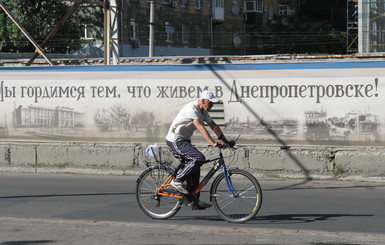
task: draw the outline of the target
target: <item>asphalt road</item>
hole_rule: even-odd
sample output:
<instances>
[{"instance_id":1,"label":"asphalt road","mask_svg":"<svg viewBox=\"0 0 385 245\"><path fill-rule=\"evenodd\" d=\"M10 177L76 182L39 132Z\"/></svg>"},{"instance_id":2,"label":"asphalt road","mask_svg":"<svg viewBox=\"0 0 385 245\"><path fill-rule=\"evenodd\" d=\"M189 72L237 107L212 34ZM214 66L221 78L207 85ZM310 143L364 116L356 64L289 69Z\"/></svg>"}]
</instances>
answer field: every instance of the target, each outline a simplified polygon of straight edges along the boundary
<instances>
[{"instance_id":1,"label":"asphalt road","mask_svg":"<svg viewBox=\"0 0 385 245\"><path fill-rule=\"evenodd\" d=\"M242 244L382 244L385 238L385 183L325 181L281 180L260 180L264 196L262 208L255 219L245 224L230 224L220 219L213 208L203 211L193 211L185 207L173 218L169 220L155 221L144 215L136 204L135 193L135 176L95 176L12 174L1 173L0 178L0 244L37 244L41 243L72 244L95 244L109 242L113 244L127 244L128 239L135 239L135 231L147 239L140 241L136 240L136 244L160 244L164 243L179 244L235 244L234 241L242 241ZM189 234L195 238L187 242L180 238L181 234ZM229 236L235 231L244 238L237 240L236 235ZM207 231L211 240L202 240ZM173 236L177 237L179 242L167 240ZM204 191L202 199L207 200L208 193ZM52 238L44 239L38 234ZM160 236L159 229L168 227L162 231ZM258 238L254 237L258 232ZM107 239L119 239L113 241Z\"/></svg>"}]
</instances>

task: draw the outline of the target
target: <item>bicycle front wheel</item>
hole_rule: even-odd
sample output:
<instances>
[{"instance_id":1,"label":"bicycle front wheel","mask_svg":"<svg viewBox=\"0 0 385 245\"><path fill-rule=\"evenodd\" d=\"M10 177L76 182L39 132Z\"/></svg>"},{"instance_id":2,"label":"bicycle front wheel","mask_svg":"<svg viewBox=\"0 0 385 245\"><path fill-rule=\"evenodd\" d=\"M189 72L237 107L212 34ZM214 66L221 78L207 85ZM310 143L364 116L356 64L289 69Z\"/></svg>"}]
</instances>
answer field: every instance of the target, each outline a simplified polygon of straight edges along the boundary
<instances>
[{"instance_id":1,"label":"bicycle front wheel","mask_svg":"<svg viewBox=\"0 0 385 245\"><path fill-rule=\"evenodd\" d=\"M262 190L256 178L250 173L244 170L238 169L228 170L228 182L223 173L217 176L213 183L211 191L211 196L214 208L223 219L229 222L236 223L241 223L246 222L255 217L259 210L262 204Z\"/></svg>"},{"instance_id":2,"label":"bicycle front wheel","mask_svg":"<svg viewBox=\"0 0 385 245\"><path fill-rule=\"evenodd\" d=\"M178 212L181 207L182 203L182 199L175 198L171 196L164 196L158 195L157 191L159 187L163 184L171 173L171 169L161 166L154 166L147 169L139 176L137 180L136 193L136 198L139 205L143 212L147 215L154 219L167 219L172 217Z\"/></svg>"}]
</instances>

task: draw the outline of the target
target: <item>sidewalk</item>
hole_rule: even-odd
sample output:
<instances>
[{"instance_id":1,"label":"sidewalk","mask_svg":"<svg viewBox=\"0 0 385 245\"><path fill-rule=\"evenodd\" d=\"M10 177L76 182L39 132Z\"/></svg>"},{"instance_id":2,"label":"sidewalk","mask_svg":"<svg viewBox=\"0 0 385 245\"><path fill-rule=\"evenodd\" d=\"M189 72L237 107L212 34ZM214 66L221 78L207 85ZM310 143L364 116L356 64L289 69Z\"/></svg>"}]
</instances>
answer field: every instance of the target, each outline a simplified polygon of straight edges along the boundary
<instances>
[{"instance_id":1,"label":"sidewalk","mask_svg":"<svg viewBox=\"0 0 385 245\"><path fill-rule=\"evenodd\" d=\"M220 230L213 226L187 226L167 224L156 224L156 220L153 224L122 222L107 222L85 221L31 219L13 218L0 218L0 227L1 233L0 240L0 244L55 244L59 245L66 244L92 245L119 244L280 244L304 245L307 244L348 244L377 245L384 244L385 239L385 235L341 232L329 232L294 230L279 230L255 228L221 228Z\"/></svg>"}]
</instances>

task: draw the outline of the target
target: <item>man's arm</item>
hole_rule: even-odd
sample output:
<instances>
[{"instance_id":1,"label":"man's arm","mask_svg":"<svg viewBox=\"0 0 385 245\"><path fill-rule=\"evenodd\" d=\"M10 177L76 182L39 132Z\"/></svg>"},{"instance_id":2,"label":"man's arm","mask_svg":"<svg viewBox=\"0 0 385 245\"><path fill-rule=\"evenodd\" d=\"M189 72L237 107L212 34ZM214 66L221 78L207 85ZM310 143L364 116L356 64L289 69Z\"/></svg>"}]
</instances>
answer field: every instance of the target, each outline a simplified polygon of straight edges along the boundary
<instances>
[{"instance_id":1,"label":"man's arm","mask_svg":"<svg viewBox=\"0 0 385 245\"><path fill-rule=\"evenodd\" d=\"M213 140L209 133L201 121L202 120L196 119L195 120L194 118L193 123L197 129L201 134L206 141L210 143L210 145L215 146L217 145L217 142Z\"/></svg>"},{"instance_id":2,"label":"man's arm","mask_svg":"<svg viewBox=\"0 0 385 245\"><path fill-rule=\"evenodd\" d=\"M220 127L213 121L212 120L209 124L209 125L213 132L217 135L218 139L222 141L223 143L227 144L229 143L225 136L224 135Z\"/></svg>"}]
</instances>

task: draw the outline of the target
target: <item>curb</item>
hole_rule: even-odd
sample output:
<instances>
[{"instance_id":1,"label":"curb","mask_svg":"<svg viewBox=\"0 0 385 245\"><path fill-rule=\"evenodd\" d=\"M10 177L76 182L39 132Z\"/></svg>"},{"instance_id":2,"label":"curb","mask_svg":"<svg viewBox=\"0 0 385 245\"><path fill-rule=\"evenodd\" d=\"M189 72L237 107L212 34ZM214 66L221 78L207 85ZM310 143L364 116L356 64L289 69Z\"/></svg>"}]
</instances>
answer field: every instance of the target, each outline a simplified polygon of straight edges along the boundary
<instances>
[{"instance_id":1,"label":"curb","mask_svg":"<svg viewBox=\"0 0 385 245\"><path fill-rule=\"evenodd\" d=\"M67 174L90 175L100 175L123 176L138 176L142 172L144 168L140 168L125 170L98 169L94 168L39 168L17 167L0 167L0 173L23 173L46 174ZM298 173L286 173L272 172L266 173L260 172L250 171L255 177L262 179L301 179L327 181L337 181L360 182L385 183L385 177L377 176L364 176L358 175L340 176L313 174L306 175ZM202 170L202 177L206 174L207 170Z\"/></svg>"}]
</instances>

